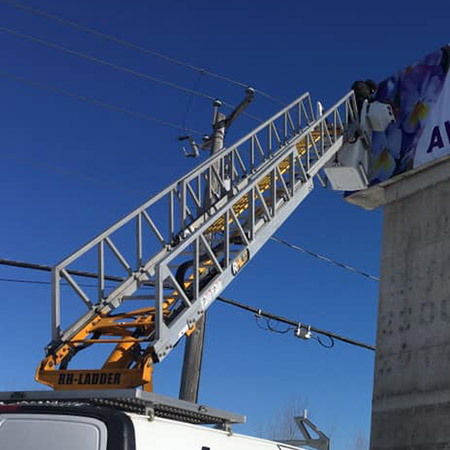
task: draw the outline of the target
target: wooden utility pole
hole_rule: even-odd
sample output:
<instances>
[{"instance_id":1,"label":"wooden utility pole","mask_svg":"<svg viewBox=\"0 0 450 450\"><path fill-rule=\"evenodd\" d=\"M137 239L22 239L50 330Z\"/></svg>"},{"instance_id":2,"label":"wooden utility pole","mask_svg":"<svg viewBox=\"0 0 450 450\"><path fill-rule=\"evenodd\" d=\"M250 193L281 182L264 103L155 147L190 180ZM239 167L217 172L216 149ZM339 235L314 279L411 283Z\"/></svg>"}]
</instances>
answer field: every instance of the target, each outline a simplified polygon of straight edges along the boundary
<instances>
[{"instance_id":1,"label":"wooden utility pole","mask_svg":"<svg viewBox=\"0 0 450 450\"><path fill-rule=\"evenodd\" d=\"M195 330L186 340L179 397L180 399L192 402L197 403L198 397L204 343L206 319L206 312L197 321ZM211 147L210 156L214 155L223 147L225 132L226 116L218 110L222 104L219 100L215 100L214 103L213 133L211 137ZM205 197L205 202L206 206L210 206L214 197L213 193L216 187L216 183L212 183L209 187L209 192Z\"/></svg>"},{"instance_id":2,"label":"wooden utility pole","mask_svg":"<svg viewBox=\"0 0 450 450\"><path fill-rule=\"evenodd\" d=\"M196 323L196 329L186 340L179 397L180 399L192 402L197 403L199 389L206 323L206 314L205 312ZM212 156L222 149L224 145L225 132L231 124L253 99L255 91L251 88L247 88L246 93L246 97L235 109L228 117L218 111L222 104L219 99L214 101L213 132L209 140L211 144L210 151L210 156ZM221 187L217 181L210 180L207 193L205 193L205 210L209 208L213 204L215 197L214 193L218 191ZM220 173L220 168L217 168L217 172Z\"/></svg>"}]
</instances>

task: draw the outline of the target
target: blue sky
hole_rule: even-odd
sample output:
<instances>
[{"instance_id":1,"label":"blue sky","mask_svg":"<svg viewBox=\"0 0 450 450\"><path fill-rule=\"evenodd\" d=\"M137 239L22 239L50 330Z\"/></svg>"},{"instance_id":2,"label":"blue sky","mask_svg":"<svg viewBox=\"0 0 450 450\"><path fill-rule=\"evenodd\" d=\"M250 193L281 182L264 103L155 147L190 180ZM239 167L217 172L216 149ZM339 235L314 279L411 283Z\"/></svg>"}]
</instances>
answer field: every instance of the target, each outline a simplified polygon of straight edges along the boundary
<instances>
[{"instance_id":1,"label":"blue sky","mask_svg":"<svg viewBox=\"0 0 450 450\"><path fill-rule=\"evenodd\" d=\"M178 0L122 2L111 0L69 2L23 0L34 6L249 84L288 102L307 90L327 107L344 95L356 78L380 80L448 42L449 2L433 1L402 5L398 2L329 2L271 1L183 2ZM0 76L1 205L3 213L0 225L1 257L52 265L184 173L196 162L185 158L177 141L178 131L41 90ZM312 342L301 342L289 334L281 337L258 329L252 316L217 303L210 308L200 398L203 403L247 414L249 422L239 430L253 434L292 398L304 398L313 418L324 430L333 432L333 449L349 448L359 434L369 435L374 354L339 343L329 351ZM270 242L225 292L226 296L373 344L375 340L377 284ZM211 116L210 102L194 97L189 113L185 114L189 99L187 95L0 32L1 70L167 120L209 133ZM378 274L382 218L381 211L367 212L346 203L339 194L318 187L278 232L279 237L368 271ZM32 376L49 340L50 292L48 286L0 282L3 316L1 338L0 386L4 389L37 388ZM81 51L235 103L243 97L242 89L45 20L0 2L0 25ZM156 370L155 392L177 396L182 354L181 345ZM257 96L248 112L265 119L277 111L277 105ZM0 267L0 277L46 280L46 275ZM232 142L257 124L244 117L230 131L226 142Z\"/></svg>"}]
</instances>

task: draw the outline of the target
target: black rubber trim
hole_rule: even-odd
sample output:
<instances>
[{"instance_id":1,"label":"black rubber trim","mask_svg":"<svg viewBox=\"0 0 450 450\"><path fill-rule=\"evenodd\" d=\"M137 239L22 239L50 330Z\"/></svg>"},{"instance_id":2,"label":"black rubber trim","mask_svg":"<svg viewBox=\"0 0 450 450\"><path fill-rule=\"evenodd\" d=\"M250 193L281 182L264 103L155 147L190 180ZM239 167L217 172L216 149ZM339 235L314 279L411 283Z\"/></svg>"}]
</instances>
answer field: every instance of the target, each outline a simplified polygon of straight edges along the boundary
<instances>
[{"instance_id":1,"label":"black rubber trim","mask_svg":"<svg viewBox=\"0 0 450 450\"><path fill-rule=\"evenodd\" d=\"M16 409L8 409L2 412L6 414L49 414L86 417L93 418L101 421L106 425L108 433L107 446L107 450L136 450L134 426L129 416L123 412L110 408L90 406L59 406L37 405L21 405ZM2 414L0 407L0 415Z\"/></svg>"}]
</instances>

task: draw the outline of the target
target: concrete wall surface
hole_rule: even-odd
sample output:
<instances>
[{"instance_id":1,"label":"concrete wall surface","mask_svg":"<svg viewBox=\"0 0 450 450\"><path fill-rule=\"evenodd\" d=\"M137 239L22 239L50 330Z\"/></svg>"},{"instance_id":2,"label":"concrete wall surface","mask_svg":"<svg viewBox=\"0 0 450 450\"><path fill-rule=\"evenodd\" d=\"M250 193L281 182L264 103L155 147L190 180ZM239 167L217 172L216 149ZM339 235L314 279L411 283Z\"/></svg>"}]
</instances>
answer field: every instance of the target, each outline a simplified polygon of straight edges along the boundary
<instances>
[{"instance_id":1,"label":"concrete wall surface","mask_svg":"<svg viewBox=\"0 0 450 450\"><path fill-rule=\"evenodd\" d=\"M371 450L398 450L402 449L421 450L450 449L450 169L446 181L432 176L432 170L443 171L439 165L428 170L430 183L415 190L399 184L404 183L414 186L414 177L400 180L386 188L405 193L405 196L395 195L392 202L384 205L384 214L380 286L372 418Z\"/></svg>"}]
</instances>

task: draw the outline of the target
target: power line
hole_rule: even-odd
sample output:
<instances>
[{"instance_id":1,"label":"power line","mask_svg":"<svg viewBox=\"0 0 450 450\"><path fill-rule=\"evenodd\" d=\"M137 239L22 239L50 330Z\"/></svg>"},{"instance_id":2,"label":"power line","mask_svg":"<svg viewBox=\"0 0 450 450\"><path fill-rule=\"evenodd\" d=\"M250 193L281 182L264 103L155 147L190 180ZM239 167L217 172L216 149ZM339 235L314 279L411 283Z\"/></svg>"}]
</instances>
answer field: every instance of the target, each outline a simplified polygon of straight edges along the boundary
<instances>
[{"instance_id":1,"label":"power line","mask_svg":"<svg viewBox=\"0 0 450 450\"><path fill-rule=\"evenodd\" d=\"M51 286L52 283L50 281L36 280L32 280L13 278L0 278L0 282L9 282L19 284L27 284L40 285ZM95 284L77 283L79 287L90 288L98 288L98 285ZM62 285L66 286L70 286L69 283L64 283L63 281Z\"/></svg>"},{"instance_id":2,"label":"power line","mask_svg":"<svg viewBox=\"0 0 450 450\"><path fill-rule=\"evenodd\" d=\"M197 96L210 101L214 101L216 98L207 94L176 84L130 68L122 65L116 64L106 60L96 57L74 50L68 48L55 43L38 38L34 36L22 33L7 27L0 26L0 31L10 34L15 36L41 45L50 48L55 49L64 53L69 54L106 67L132 75L136 77L162 85L188 94ZM263 120L245 112L243 114L252 119L259 122ZM222 101L224 105L234 110L234 106L228 102Z\"/></svg>"},{"instance_id":3,"label":"power line","mask_svg":"<svg viewBox=\"0 0 450 450\"><path fill-rule=\"evenodd\" d=\"M380 280L379 278L373 275L348 265L332 259L320 254L288 242L273 235L270 239L278 243L288 247L297 251L299 251L309 255L333 265L350 272L354 274L360 275L373 281L379 282Z\"/></svg>"},{"instance_id":4,"label":"power line","mask_svg":"<svg viewBox=\"0 0 450 450\"><path fill-rule=\"evenodd\" d=\"M0 70L0 76L43 89L58 93L75 98L81 101L97 105L113 111L121 112L142 119L154 121L163 125L189 132L196 135L203 136L200 131L188 128L172 123L161 120L151 116L128 110L118 106L100 101L89 97L83 96L48 85L32 81L26 79ZM380 278L373 275L318 253L288 242L273 235L270 239L289 248L299 251L352 273L360 275L373 281L379 282Z\"/></svg>"},{"instance_id":5,"label":"power line","mask_svg":"<svg viewBox=\"0 0 450 450\"><path fill-rule=\"evenodd\" d=\"M194 97L195 96L191 95L187 98L186 106L183 118L182 125L184 127L185 133L187 133L186 124L187 119L193 103ZM199 74L197 79L194 85L194 90L197 90L199 85L202 78L202 74Z\"/></svg>"},{"instance_id":6,"label":"power line","mask_svg":"<svg viewBox=\"0 0 450 450\"><path fill-rule=\"evenodd\" d=\"M311 332L326 336L332 340L338 340L348 344L375 351L375 347L371 345L354 340L330 331L323 330L316 327L264 311L261 309L250 306L234 300L220 296L216 299L221 302L253 313L258 317L265 317L268 321L267 330L273 332L284 334L292 330L296 330L296 335L300 337L305 335L301 331ZM0 265L4 265L21 268L37 270L48 272L52 270L51 266L46 265L22 262L4 259L0 259ZM51 281L34 280L30 280L18 278L0 278L0 282L8 282L28 284L51 285ZM90 272L71 270L67 271L72 275L91 278L98 278L97 274ZM270 325L270 319L290 326L288 328L281 331L274 328ZM124 279L120 277L105 275L105 280L118 281L123 281ZM97 287L97 285L83 284L79 284L79 286L86 287ZM318 340L321 345L326 346Z\"/></svg>"},{"instance_id":7,"label":"power line","mask_svg":"<svg viewBox=\"0 0 450 450\"><path fill-rule=\"evenodd\" d=\"M19 268L37 270L47 272L52 272L53 268L49 265L39 264L7 259L0 258L0 265ZM97 279L98 275L93 272L83 271L77 270L67 269L67 272L71 275L84 277L88 278ZM105 275L103 279L110 281L123 282L125 278L109 275Z\"/></svg>"},{"instance_id":8,"label":"power line","mask_svg":"<svg viewBox=\"0 0 450 450\"><path fill-rule=\"evenodd\" d=\"M50 265L46 265L19 261L0 258L0 265L25 269L31 269L51 273L53 269ZM51 285L51 281L21 279L17 278L0 278L0 282L7 282L25 284ZM98 279L98 274L91 272L68 269L67 272L71 275L94 279ZM105 274L104 279L109 281L120 282L124 281L123 277L119 277ZM81 287L94 288L98 288L98 284L77 283ZM69 283L61 283L65 285Z\"/></svg>"},{"instance_id":9,"label":"power line","mask_svg":"<svg viewBox=\"0 0 450 450\"><path fill-rule=\"evenodd\" d=\"M74 98L80 101L92 104L113 111L122 113L145 120L153 121L162 125L170 127L179 130L188 131L193 134L201 136L204 134L199 131L159 119L155 117L126 109L119 106L101 101L90 97L84 96L46 84L34 81L0 70L0 76L6 78L38 88ZM353 273L378 282L379 278L373 275L320 254L288 242L277 237L273 236L271 240L295 250L299 251L336 266ZM5 30L4 27L0 27L0 31ZM191 90L191 95L196 91Z\"/></svg>"},{"instance_id":10,"label":"power line","mask_svg":"<svg viewBox=\"0 0 450 450\"><path fill-rule=\"evenodd\" d=\"M8 282L22 284L31 284L48 285L46 286L51 285L51 282L47 281L33 280L20 279L14 278L0 278L0 282Z\"/></svg>"},{"instance_id":11,"label":"power line","mask_svg":"<svg viewBox=\"0 0 450 450\"><path fill-rule=\"evenodd\" d=\"M142 78L163 85L176 89L189 94L198 96L211 101L215 101L215 98L209 95L196 91L190 89L165 80L160 79L124 66L113 63L103 59L99 58L74 50L68 48L55 43L38 38L31 35L25 34L6 27L0 27L0 31L2 31L10 34L39 44L51 48L58 50L65 53L70 54L95 63Z\"/></svg>"},{"instance_id":12,"label":"power line","mask_svg":"<svg viewBox=\"0 0 450 450\"><path fill-rule=\"evenodd\" d=\"M263 317L269 320L273 320L288 325L293 328L288 329L287 332L291 329L308 331L329 337L329 338L344 342L348 344L375 351L375 347L371 345L354 340L333 332L328 331L281 316L273 314L258 308L252 307L234 300L219 296L217 299L222 302L246 311L251 312L258 317ZM280 331L283 335L286 331L286 330ZM273 328L268 330L273 332Z\"/></svg>"},{"instance_id":13,"label":"power line","mask_svg":"<svg viewBox=\"0 0 450 450\"><path fill-rule=\"evenodd\" d=\"M270 239L292 249L303 252L320 260L334 265L340 268L355 274L357 274L378 282L379 278L355 268L342 263L315 252L311 251L299 246L283 240L275 236ZM0 258L0 265L4 265L25 268L35 269L49 272L53 269L50 266L40 265L4 259ZM87 276L91 278L97 278L96 274L91 272L75 271L69 271L70 275ZM108 278L112 281L124 281L124 279L119 277Z\"/></svg>"},{"instance_id":14,"label":"power line","mask_svg":"<svg viewBox=\"0 0 450 450\"><path fill-rule=\"evenodd\" d=\"M139 52L159 58L167 62L190 69L191 70L229 83L236 86L245 88L249 85L231 78L177 59L164 54L141 46L99 31L97 30L60 17L45 11L34 8L12 0L0 0L2 2L13 6L17 8L62 24L104 39L127 48L139 51ZM284 102L261 90L255 89L258 94L280 105L284 105Z\"/></svg>"},{"instance_id":15,"label":"power line","mask_svg":"<svg viewBox=\"0 0 450 450\"><path fill-rule=\"evenodd\" d=\"M21 76L16 75L6 71L0 70L0 75L1 77L10 79L23 84L69 97L74 98L82 102L91 104L110 111L119 112L132 117L138 118L142 120L152 121L161 125L173 128L179 130L186 130L183 126L157 118L153 116L127 109L117 105L98 100L94 98L75 93L44 83L33 81ZM191 133L196 135L203 136L204 133L197 130L188 128L187 130Z\"/></svg>"}]
</instances>

